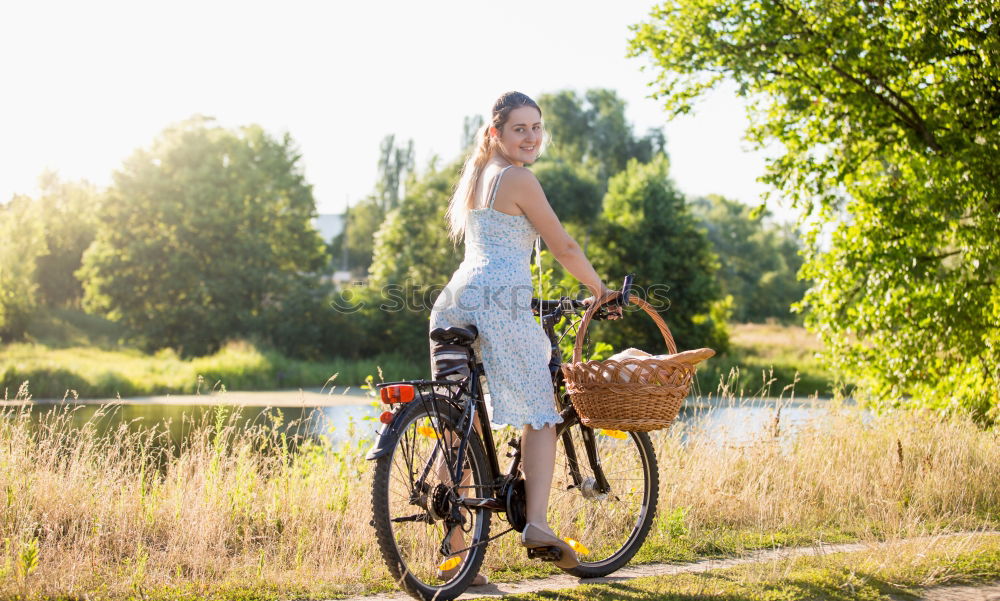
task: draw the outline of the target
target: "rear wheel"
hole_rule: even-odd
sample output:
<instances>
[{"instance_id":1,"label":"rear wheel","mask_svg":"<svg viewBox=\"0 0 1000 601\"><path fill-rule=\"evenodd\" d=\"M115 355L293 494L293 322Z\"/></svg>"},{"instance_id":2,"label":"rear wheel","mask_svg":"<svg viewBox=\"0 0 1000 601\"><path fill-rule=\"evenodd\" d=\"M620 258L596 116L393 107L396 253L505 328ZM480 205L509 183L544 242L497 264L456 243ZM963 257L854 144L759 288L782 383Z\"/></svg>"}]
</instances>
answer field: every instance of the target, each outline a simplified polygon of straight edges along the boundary
<instances>
[{"instance_id":1,"label":"rear wheel","mask_svg":"<svg viewBox=\"0 0 1000 601\"><path fill-rule=\"evenodd\" d=\"M579 577L598 577L607 575L624 566L637 552L645 540L653 521L658 499L658 468L653 446L647 433L591 429L578 424L564 430L559 439L548 517L550 526L561 537L574 539L583 545L578 551L580 565L566 572ZM584 444L584 437L592 432L598 457L609 487L603 491L598 483ZM571 463L575 455L580 480L574 479ZM571 446L572 452L567 452L567 445Z\"/></svg>"},{"instance_id":2,"label":"rear wheel","mask_svg":"<svg viewBox=\"0 0 1000 601\"><path fill-rule=\"evenodd\" d=\"M382 555L392 575L408 593L420 599L446 601L456 597L466 590L482 564L489 534L490 512L481 508L471 509L455 503L459 498L489 496L489 469L480 437L473 430L463 460L463 476L457 486L449 475L457 463L456 451L460 440L459 411L439 398L427 401L417 398L395 418L399 423L399 436L391 451L376 461L373 489L373 523ZM455 520L453 510L456 506L464 547L470 547L463 560L447 562L451 558L442 553L442 544ZM458 568L443 576L439 570L447 568L456 563Z\"/></svg>"}]
</instances>

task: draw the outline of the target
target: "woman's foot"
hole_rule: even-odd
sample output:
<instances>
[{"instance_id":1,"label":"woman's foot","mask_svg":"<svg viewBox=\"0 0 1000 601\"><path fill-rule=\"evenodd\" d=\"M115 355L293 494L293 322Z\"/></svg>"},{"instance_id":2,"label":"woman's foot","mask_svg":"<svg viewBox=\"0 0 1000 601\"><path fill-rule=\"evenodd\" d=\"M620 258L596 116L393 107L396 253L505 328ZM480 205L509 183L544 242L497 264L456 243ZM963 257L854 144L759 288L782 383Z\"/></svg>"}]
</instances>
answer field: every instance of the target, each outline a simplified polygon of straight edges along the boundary
<instances>
[{"instance_id":1,"label":"woman's foot","mask_svg":"<svg viewBox=\"0 0 1000 601\"><path fill-rule=\"evenodd\" d=\"M559 538L546 527L541 527L529 522L521 533L521 544L528 549L547 547L556 547L562 552L559 560L552 562L558 567L565 570L577 567L580 563L574 550L567 542Z\"/></svg>"},{"instance_id":2,"label":"woman's foot","mask_svg":"<svg viewBox=\"0 0 1000 601\"><path fill-rule=\"evenodd\" d=\"M459 564L447 570L437 570L437 576L440 580L447 581L454 577L461 568L463 564L459 563ZM484 586L490 583L487 576L481 573L477 573L470 584L470 586Z\"/></svg>"}]
</instances>

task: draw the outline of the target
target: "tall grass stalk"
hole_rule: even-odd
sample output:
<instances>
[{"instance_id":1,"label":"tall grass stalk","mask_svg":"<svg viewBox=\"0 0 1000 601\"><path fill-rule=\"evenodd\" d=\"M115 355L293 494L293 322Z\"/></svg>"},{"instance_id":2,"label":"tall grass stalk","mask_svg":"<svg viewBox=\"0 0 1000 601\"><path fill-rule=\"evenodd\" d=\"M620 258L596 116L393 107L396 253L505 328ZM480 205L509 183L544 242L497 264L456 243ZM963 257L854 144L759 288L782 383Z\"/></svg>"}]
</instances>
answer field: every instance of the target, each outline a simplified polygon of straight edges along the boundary
<instances>
[{"instance_id":1,"label":"tall grass stalk","mask_svg":"<svg viewBox=\"0 0 1000 601\"><path fill-rule=\"evenodd\" d=\"M0 597L129 597L168 598L239 595L317 597L382 590L394 587L374 546L370 518L371 465L363 459L368 443L358 440L340 444L297 436L303 424L285 424L278 410L266 422L242 423L237 410L219 411L188 425L183 443L172 442L162 425L138 428L123 424L110 434L99 433L113 406L80 427L72 426L71 409L59 406L37 420L27 409L9 408L0 413L0 569L10 576L0 579ZM818 419L790 430L772 423L735 443L726 443L695 420L654 435L661 471L660 512L640 559L648 561L734 553L746 548L849 539L878 540L959 530L998 528L1000 521L1000 442L997 430L983 430L967 418L903 412L875 416L836 403ZM529 562L511 535L492 543L485 569L500 579L547 572L550 566Z\"/></svg>"}]
</instances>

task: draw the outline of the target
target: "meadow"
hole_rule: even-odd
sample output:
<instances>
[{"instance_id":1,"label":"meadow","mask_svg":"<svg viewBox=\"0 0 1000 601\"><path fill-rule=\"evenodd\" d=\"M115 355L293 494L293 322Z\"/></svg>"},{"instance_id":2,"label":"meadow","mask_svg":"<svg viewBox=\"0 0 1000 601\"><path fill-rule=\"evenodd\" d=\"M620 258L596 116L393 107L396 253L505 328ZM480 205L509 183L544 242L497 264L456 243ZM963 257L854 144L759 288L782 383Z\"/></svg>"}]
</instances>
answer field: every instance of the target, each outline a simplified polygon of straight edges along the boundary
<instances>
[{"instance_id":1,"label":"meadow","mask_svg":"<svg viewBox=\"0 0 1000 601\"><path fill-rule=\"evenodd\" d=\"M372 466L363 459L369 441L358 439L335 445L322 438L297 442L277 410L265 421L240 426L231 409L220 409L188 427L189 434L181 444L171 442L158 427L131 429L125 424L109 435L99 435L97 424L71 427L68 406L56 407L38 421L25 408L5 407L0 424L0 487L6 496L0 506L0 598L203 599L332 598L395 588L380 558L368 523ZM660 504L653 530L635 562L680 561L735 555L750 549L849 541L894 541L912 536L1000 529L1000 434L959 415L945 417L927 412L893 412L875 415L837 401L826 402L824 416L790 431L782 426L780 414L758 431L730 444L695 421L653 435L661 473ZM512 535L492 543L484 566L494 581L514 580L551 573L549 565L528 561Z\"/></svg>"},{"instance_id":2,"label":"meadow","mask_svg":"<svg viewBox=\"0 0 1000 601\"><path fill-rule=\"evenodd\" d=\"M428 368L425 348L417 356L400 352L359 359L333 358L322 360L295 359L246 341L234 341L207 357L183 358L170 348L147 354L122 342L114 325L95 317L68 310L56 310L41 317L33 325L29 342L0 345L0 391L4 398L12 399L25 381L29 382L32 396L37 399L108 399L163 394L193 394L227 390L266 390L322 388L327 385L356 386L363 384L368 376L381 372L394 379L426 377ZM834 379L815 355L822 349L815 337L799 326L771 324L731 324L731 351L708 362L698 371L699 389L708 394L724 379L738 396L759 396L770 391L779 391L791 385L800 396L815 394L829 398L834 390Z\"/></svg>"}]
</instances>

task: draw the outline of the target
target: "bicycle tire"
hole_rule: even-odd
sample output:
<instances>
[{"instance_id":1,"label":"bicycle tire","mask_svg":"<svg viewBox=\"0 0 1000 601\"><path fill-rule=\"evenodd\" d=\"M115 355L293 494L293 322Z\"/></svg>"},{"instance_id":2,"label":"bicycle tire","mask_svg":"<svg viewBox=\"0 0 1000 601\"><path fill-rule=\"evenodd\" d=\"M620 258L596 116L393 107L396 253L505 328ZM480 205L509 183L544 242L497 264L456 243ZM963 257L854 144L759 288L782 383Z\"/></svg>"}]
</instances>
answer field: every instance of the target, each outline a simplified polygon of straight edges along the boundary
<instances>
[{"instance_id":1,"label":"bicycle tire","mask_svg":"<svg viewBox=\"0 0 1000 601\"><path fill-rule=\"evenodd\" d=\"M437 567L445 560L440 551L440 545L445 535L445 524L424 506L434 506L434 491L450 484L450 478L444 483L438 470L431 469L425 487L417 486L424 468L428 463L435 447L443 454L446 445L438 445L438 441L448 439L450 433L460 439L459 423L461 412L436 394L433 398L419 397L394 418L403 421L399 437L390 452L377 460L373 480L372 505L372 520L381 554L390 572L404 591L421 600L447 601L460 595L466 590L481 567L486 551L485 541L489 538L491 511L483 509L465 510L463 515L472 523L465 535L467 545L481 544L470 549L458 572L445 581L437 577ZM468 442L464 463L471 476L473 488L461 489L480 492L464 496L485 496L481 493L488 490L492 480L483 444L474 429ZM427 521L397 521L402 517L418 515L423 510ZM434 428L435 436L430 437L427 427ZM457 459L452 456L448 461L451 467Z\"/></svg>"},{"instance_id":2,"label":"bicycle tire","mask_svg":"<svg viewBox=\"0 0 1000 601\"><path fill-rule=\"evenodd\" d=\"M597 491L593 471L583 443L583 426L578 424L564 430L559 437L555 472L548 513L549 524L559 536L578 540L588 553L578 552L579 566L565 571L580 578L603 577L623 567L638 551L646 539L653 522L658 501L659 481L657 462L652 443L647 433L593 430L599 458L611 490L605 494ZM579 487L572 480L565 445L567 436L572 440L583 482Z\"/></svg>"}]
</instances>

